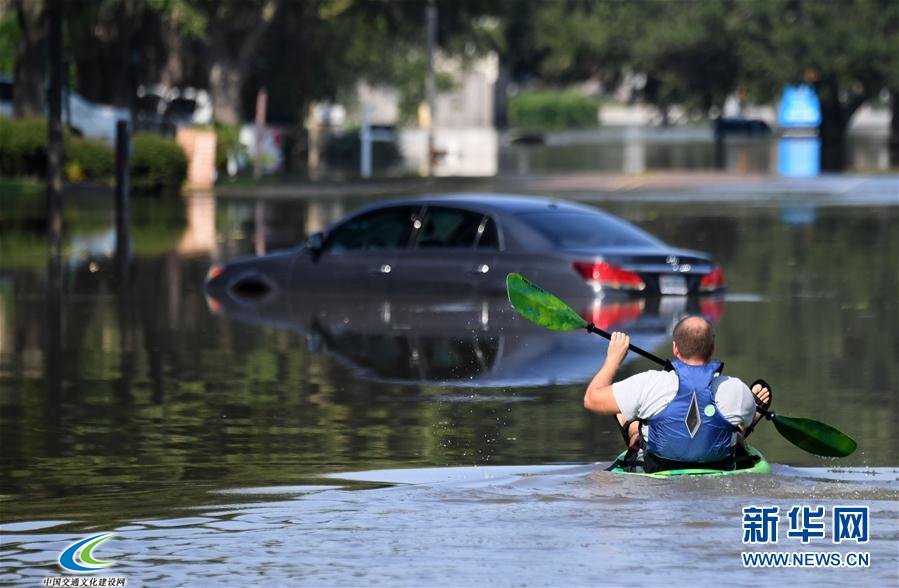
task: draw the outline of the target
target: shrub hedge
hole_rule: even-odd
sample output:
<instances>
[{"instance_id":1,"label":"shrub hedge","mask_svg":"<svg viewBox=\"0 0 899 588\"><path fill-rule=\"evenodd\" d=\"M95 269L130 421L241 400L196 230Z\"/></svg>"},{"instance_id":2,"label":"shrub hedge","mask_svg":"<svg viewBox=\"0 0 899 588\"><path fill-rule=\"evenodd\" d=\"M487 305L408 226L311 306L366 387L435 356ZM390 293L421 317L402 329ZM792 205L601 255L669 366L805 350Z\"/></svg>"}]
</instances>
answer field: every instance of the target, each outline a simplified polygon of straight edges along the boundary
<instances>
[{"instance_id":1,"label":"shrub hedge","mask_svg":"<svg viewBox=\"0 0 899 588\"><path fill-rule=\"evenodd\" d=\"M113 149L103 141L78 137L70 137L65 140L66 162L66 175L68 180L73 182L80 181L102 181L113 177L115 169Z\"/></svg>"},{"instance_id":2,"label":"shrub hedge","mask_svg":"<svg viewBox=\"0 0 899 588\"><path fill-rule=\"evenodd\" d=\"M154 134L139 133L134 136L130 167L131 183L136 192L154 192L178 190L186 177L187 159L182 149L172 140ZM47 146L47 124L44 118L12 119L0 118L0 175L10 177L40 177L46 174ZM65 173L69 181L112 181L114 173L114 153L112 147L100 140L82 138L67 132L64 137L66 158L65 163Z\"/></svg>"},{"instance_id":3,"label":"shrub hedge","mask_svg":"<svg viewBox=\"0 0 899 588\"><path fill-rule=\"evenodd\" d=\"M188 161L183 149L172 140L151 133L139 133L134 136L133 143L133 150L130 162L131 187L136 191L156 193L161 192L177 191L186 179Z\"/></svg>"},{"instance_id":4,"label":"shrub hedge","mask_svg":"<svg viewBox=\"0 0 899 588\"><path fill-rule=\"evenodd\" d=\"M598 117L599 101L574 91L553 91L544 90L522 92L509 99L508 114L510 126L525 130L546 130L592 128L598 126Z\"/></svg>"},{"instance_id":5,"label":"shrub hedge","mask_svg":"<svg viewBox=\"0 0 899 588\"><path fill-rule=\"evenodd\" d=\"M45 176L46 166L47 125L45 119L35 118L29 118L16 120L0 118L0 174L8 176Z\"/></svg>"}]
</instances>

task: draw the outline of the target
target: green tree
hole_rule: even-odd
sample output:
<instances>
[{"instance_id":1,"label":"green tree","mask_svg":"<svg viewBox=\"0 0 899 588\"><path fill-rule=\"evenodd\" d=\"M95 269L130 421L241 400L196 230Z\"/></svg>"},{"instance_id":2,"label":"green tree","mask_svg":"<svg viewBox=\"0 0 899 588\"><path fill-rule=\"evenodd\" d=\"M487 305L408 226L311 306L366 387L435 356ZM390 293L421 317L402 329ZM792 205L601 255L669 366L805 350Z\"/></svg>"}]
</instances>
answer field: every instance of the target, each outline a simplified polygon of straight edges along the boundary
<instances>
[{"instance_id":1,"label":"green tree","mask_svg":"<svg viewBox=\"0 0 899 588\"><path fill-rule=\"evenodd\" d=\"M219 122L233 124L240 122L242 109L241 90L264 38L273 24L281 18L287 4L282 0L224 0L200 2L207 22L205 47L207 56L208 86L212 99L215 119ZM299 30L298 34L302 36L307 31ZM285 57L292 54L286 51ZM302 55L293 55L302 59Z\"/></svg>"},{"instance_id":2,"label":"green tree","mask_svg":"<svg viewBox=\"0 0 899 588\"><path fill-rule=\"evenodd\" d=\"M16 11L12 9L12 4L11 0L0 0L0 73L9 74L13 73L15 65L15 57L16 49L19 39L19 32Z\"/></svg>"},{"instance_id":3,"label":"green tree","mask_svg":"<svg viewBox=\"0 0 899 588\"><path fill-rule=\"evenodd\" d=\"M821 167L825 170L841 170L845 168L847 131L850 120L860 106L897 81L897 36L899 32L899 11L894 0L844 0L832 2L801 0L759 0L751 3L736 3L735 8L743 15L740 39L744 81L754 97L760 100L775 100L784 85L805 82L813 84L821 105L822 119L820 134L822 142Z\"/></svg>"},{"instance_id":4,"label":"green tree","mask_svg":"<svg viewBox=\"0 0 899 588\"><path fill-rule=\"evenodd\" d=\"M642 99L658 108L667 123L669 107L678 104L706 114L713 106L721 105L726 97L736 86L740 63L734 30L739 24L733 13L733 3L714 0L697 0L690 2L672 2L665 0L647 0L640 2L586 1L555 2L539 5L537 43L546 53L539 70L547 79L563 83L593 78L613 88L629 73L645 77L645 83L639 88Z\"/></svg>"},{"instance_id":5,"label":"green tree","mask_svg":"<svg viewBox=\"0 0 899 588\"><path fill-rule=\"evenodd\" d=\"M897 31L899 20L899 3L888 3L882 16L886 23L892 23L892 29L888 29L888 34L884 40L887 45L885 53L886 57L878 64L886 81L886 88L889 93L890 100L891 120L889 142L889 150L890 166L899 168L899 35Z\"/></svg>"},{"instance_id":6,"label":"green tree","mask_svg":"<svg viewBox=\"0 0 899 588\"><path fill-rule=\"evenodd\" d=\"M714 107L722 106L726 98L736 87L740 64L735 34L740 22L734 18L731 2L716 0L696 0L688 3L662 1L648 2L642 5L643 14L636 16L641 20L643 29L633 40L633 57L631 66L648 77L643 92L644 97L661 110L664 119L670 106L676 103L705 115Z\"/></svg>"},{"instance_id":7,"label":"green tree","mask_svg":"<svg viewBox=\"0 0 899 588\"><path fill-rule=\"evenodd\" d=\"M264 86L268 88L270 111L288 119L301 120L308 104L314 101L339 98L345 102L353 102L357 82L365 80L375 85L392 84L399 88L404 115L414 111L424 94L425 50L425 3L376 0L321 0L289 4L272 24L252 63L243 85L242 97L248 106L257 89ZM498 46L496 21L484 17L498 14L500 4L473 0L456 1L442 0L437 2L439 15L438 44L443 52L466 61ZM437 80L444 89L450 83L446 77L440 76ZM284 59L285 52L296 55L297 59ZM243 114L249 115L248 108L244 107Z\"/></svg>"},{"instance_id":8,"label":"green tree","mask_svg":"<svg viewBox=\"0 0 899 588\"><path fill-rule=\"evenodd\" d=\"M65 23L66 54L70 64L74 88L89 100L129 107L136 84L154 81L166 59L167 49L162 41L161 32L166 14L173 2L164 3L151 0L79 0L79 2L66 4Z\"/></svg>"},{"instance_id":9,"label":"green tree","mask_svg":"<svg viewBox=\"0 0 899 588\"><path fill-rule=\"evenodd\" d=\"M673 103L706 112L739 86L745 87L756 101L776 101L785 84L812 82L822 106L821 165L824 170L844 169L848 123L859 107L886 89L891 90L893 116L891 144L896 162L899 158L899 56L899 4L893 0L723 0L617 2L606 0L569 0L538 5L536 42L545 51L538 69L546 80L565 83L594 77L614 87L628 71L646 76L641 96L664 114Z\"/></svg>"},{"instance_id":10,"label":"green tree","mask_svg":"<svg viewBox=\"0 0 899 588\"><path fill-rule=\"evenodd\" d=\"M13 91L13 112L15 116L39 116L43 114L45 103L45 91L46 69L44 62L47 50L48 27L46 6L44 0L12 0L12 2L5 2L1 5L5 21L7 13L14 12L17 26L3 27L15 45L15 58L14 73L16 82Z\"/></svg>"},{"instance_id":11,"label":"green tree","mask_svg":"<svg viewBox=\"0 0 899 588\"><path fill-rule=\"evenodd\" d=\"M633 60L634 48L633 41L642 31L642 8L640 4L608 1L593 2L584 0L568 0L559 2L539 3L535 12L535 44L541 51L539 64L536 69L543 80L556 83L567 83L591 79L597 79L609 85L615 85L619 82L626 68Z\"/></svg>"}]
</instances>

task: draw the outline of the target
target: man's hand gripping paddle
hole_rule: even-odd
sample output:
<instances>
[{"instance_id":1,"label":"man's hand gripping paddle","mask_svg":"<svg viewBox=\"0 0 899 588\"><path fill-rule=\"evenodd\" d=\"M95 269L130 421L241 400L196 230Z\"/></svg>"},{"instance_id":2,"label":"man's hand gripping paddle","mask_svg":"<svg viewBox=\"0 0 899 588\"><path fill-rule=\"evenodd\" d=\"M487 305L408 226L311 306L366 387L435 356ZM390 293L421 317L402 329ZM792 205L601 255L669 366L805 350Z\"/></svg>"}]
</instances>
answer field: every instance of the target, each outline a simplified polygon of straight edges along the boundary
<instances>
[{"instance_id":1,"label":"man's hand gripping paddle","mask_svg":"<svg viewBox=\"0 0 899 588\"><path fill-rule=\"evenodd\" d=\"M586 321L560 299L532 283L518 273L510 273L507 277L507 291L509 300L514 309L523 317L532 322L548 329L559 331L569 331L583 328L607 339L611 339L611 334ZM786 439L801 449L817 455L833 457L846 457L855 451L857 444L853 439L830 425L810 419L781 416L757 406L758 411L774 423L776 430ZM665 360L632 344L628 349L662 366L671 365Z\"/></svg>"}]
</instances>

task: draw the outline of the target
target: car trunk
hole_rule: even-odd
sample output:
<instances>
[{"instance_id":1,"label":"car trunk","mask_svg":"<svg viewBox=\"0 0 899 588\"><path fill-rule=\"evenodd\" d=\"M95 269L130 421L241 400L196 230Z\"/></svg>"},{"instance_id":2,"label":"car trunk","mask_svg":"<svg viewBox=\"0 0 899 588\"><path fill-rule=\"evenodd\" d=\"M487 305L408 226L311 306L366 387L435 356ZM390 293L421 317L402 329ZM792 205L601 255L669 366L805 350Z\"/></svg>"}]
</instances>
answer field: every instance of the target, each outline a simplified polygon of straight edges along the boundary
<instances>
[{"instance_id":1,"label":"car trunk","mask_svg":"<svg viewBox=\"0 0 899 588\"><path fill-rule=\"evenodd\" d=\"M713 263L706 257L693 251L674 249L648 248L631 248L604 249L602 254L589 250L568 250L577 271L587 280L598 279L602 275L602 281L606 281L607 272L614 272L614 277L609 279L620 285L631 277L633 282L630 288L645 295L684 295L698 292L700 278L713 270ZM636 280L631 274L637 274L641 280Z\"/></svg>"}]
</instances>

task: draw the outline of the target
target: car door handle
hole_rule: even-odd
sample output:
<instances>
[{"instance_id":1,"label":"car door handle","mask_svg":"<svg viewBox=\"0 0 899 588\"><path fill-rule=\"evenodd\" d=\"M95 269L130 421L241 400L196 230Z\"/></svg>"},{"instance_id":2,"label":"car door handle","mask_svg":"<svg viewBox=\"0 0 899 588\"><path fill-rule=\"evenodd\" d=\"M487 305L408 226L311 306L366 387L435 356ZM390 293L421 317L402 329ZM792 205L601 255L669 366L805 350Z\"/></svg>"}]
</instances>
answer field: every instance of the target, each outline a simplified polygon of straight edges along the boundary
<instances>
[{"instance_id":1,"label":"car door handle","mask_svg":"<svg viewBox=\"0 0 899 588\"><path fill-rule=\"evenodd\" d=\"M392 267L388 264L382 264L379 266L368 269L368 273L373 274L388 274L392 271Z\"/></svg>"},{"instance_id":2,"label":"car door handle","mask_svg":"<svg viewBox=\"0 0 899 588\"><path fill-rule=\"evenodd\" d=\"M490 269L489 265L485 264L479 264L468 270L468 274L484 274L488 273Z\"/></svg>"}]
</instances>

